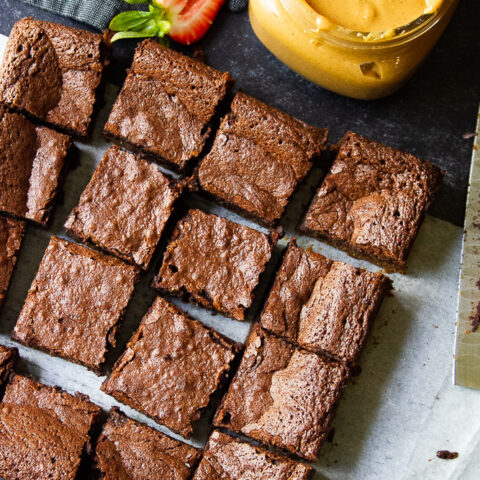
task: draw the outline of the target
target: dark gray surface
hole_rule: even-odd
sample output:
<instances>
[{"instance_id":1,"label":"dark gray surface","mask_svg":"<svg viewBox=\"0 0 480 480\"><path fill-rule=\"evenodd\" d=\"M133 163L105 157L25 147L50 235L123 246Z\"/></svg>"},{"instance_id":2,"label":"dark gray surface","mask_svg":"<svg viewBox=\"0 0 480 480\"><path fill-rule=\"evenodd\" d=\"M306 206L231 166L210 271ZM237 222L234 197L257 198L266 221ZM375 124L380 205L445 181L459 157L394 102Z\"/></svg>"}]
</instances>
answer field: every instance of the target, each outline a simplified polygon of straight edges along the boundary
<instances>
[{"instance_id":1,"label":"dark gray surface","mask_svg":"<svg viewBox=\"0 0 480 480\"><path fill-rule=\"evenodd\" d=\"M424 64L408 84L396 94L386 99L368 102L347 99L316 86L292 72L265 49L255 36L250 26L247 13L233 14L224 9L202 43L206 53L207 62L220 69L227 70L237 79L237 85L245 91L310 123L331 128L331 142L336 141L349 129L430 160L446 171L445 181L432 210L433 215L463 226L463 220L472 142L462 138L463 133L474 131L480 97L480 2L476 0L461 0L451 24ZM75 25L71 20L58 17L15 0L0 0L0 33L7 34L16 20L29 15L37 18ZM120 83L131 60L136 41L126 41L115 45L111 80Z\"/></svg>"}]
</instances>

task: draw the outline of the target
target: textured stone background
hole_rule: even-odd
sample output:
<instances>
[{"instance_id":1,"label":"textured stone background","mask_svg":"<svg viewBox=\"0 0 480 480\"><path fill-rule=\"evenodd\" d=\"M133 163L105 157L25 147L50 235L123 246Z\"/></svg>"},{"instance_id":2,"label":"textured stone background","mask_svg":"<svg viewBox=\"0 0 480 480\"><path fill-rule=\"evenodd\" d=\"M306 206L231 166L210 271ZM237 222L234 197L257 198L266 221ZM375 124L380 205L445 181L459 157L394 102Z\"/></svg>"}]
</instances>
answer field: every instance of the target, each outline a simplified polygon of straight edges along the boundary
<instances>
[{"instance_id":1,"label":"textured stone background","mask_svg":"<svg viewBox=\"0 0 480 480\"><path fill-rule=\"evenodd\" d=\"M228 70L237 80L237 85L247 92L308 122L331 128L331 141L336 141L349 129L428 159L446 170L446 177L441 191L432 211L433 215L463 226L463 221L472 141L461 138L463 134L474 130L480 96L480 2L476 0L461 0L451 24L424 64L412 79L400 92L384 100L369 102L347 99L316 86L292 72L265 49L255 36L250 26L247 12L233 14L224 9L202 43L207 56L207 62L220 69ZM70 20L55 16L15 0L0 0L0 33L8 34L15 20L29 15L39 18L74 25ZM112 74L114 83L121 83L132 56L135 41L125 41L115 46Z\"/></svg>"}]
</instances>

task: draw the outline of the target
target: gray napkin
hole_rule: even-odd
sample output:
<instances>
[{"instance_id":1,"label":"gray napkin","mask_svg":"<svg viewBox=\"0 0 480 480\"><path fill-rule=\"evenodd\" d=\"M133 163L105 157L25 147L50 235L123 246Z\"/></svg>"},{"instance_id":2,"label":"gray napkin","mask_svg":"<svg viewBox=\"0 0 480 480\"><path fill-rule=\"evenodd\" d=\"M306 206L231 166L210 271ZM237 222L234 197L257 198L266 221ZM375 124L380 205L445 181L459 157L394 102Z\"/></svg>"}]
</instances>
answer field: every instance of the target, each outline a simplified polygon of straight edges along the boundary
<instances>
[{"instance_id":1,"label":"gray napkin","mask_svg":"<svg viewBox=\"0 0 480 480\"><path fill-rule=\"evenodd\" d=\"M49 11L60 15L68 17L97 28L103 30L107 27L112 17L121 11L128 9L129 5L122 0L23 0L24 2Z\"/></svg>"}]
</instances>

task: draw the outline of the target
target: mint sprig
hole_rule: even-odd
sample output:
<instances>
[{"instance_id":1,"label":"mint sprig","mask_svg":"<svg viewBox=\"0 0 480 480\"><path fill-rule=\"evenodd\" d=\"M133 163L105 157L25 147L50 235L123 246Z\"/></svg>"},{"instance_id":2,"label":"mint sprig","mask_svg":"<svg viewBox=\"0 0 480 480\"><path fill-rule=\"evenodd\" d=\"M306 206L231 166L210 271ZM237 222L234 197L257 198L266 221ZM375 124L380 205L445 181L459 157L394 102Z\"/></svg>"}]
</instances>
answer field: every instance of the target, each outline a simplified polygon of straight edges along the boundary
<instances>
[{"instance_id":1,"label":"mint sprig","mask_svg":"<svg viewBox=\"0 0 480 480\"><path fill-rule=\"evenodd\" d=\"M166 44L169 41L164 37L169 33L171 26L171 21L169 18L167 9L157 3L153 0L123 0L127 3L132 4L149 4L149 11L138 11L134 10L122 12L114 17L110 23L109 28L117 33L112 37L111 42L126 38L134 38L155 37L162 43Z\"/></svg>"}]
</instances>

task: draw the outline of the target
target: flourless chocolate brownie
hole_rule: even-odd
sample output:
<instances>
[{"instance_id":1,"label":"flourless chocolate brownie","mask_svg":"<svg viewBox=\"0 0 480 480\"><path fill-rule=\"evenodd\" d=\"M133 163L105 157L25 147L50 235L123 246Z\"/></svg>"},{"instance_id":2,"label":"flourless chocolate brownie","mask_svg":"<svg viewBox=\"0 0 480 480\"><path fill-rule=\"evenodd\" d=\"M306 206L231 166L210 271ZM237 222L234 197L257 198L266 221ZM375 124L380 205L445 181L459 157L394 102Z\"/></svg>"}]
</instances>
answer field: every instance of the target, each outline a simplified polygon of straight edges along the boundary
<instances>
[{"instance_id":1,"label":"flourless chocolate brownie","mask_svg":"<svg viewBox=\"0 0 480 480\"><path fill-rule=\"evenodd\" d=\"M7 292L21 246L25 231L25 223L21 221L5 217L0 217L0 309L3 305Z\"/></svg>"},{"instance_id":2,"label":"flourless chocolate brownie","mask_svg":"<svg viewBox=\"0 0 480 480\"><path fill-rule=\"evenodd\" d=\"M68 242L57 237L52 237L48 246L12 334L13 339L26 345L83 365L100 375L108 352L116 342L116 332L133 291L138 275L136 267L126 264L120 260L100 253L83 246Z\"/></svg>"},{"instance_id":3,"label":"flourless chocolate brownie","mask_svg":"<svg viewBox=\"0 0 480 480\"><path fill-rule=\"evenodd\" d=\"M348 369L340 363L299 348L276 337L255 326L248 340L240 366L214 418L214 426L225 427L266 444L282 448L298 456L312 461L316 460L322 443L326 438L330 429L337 403L341 397L349 376Z\"/></svg>"},{"instance_id":4,"label":"flourless chocolate brownie","mask_svg":"<svg viewBox=\"0 0 480 480\"><path fill-rule=\"evenodd\" d=\"M405 272L407 267L407 257L419 230L426 212L430 206L440 185L443 173L440 169L411 155L349 132L340 142L337 156L323 183L316 193L299 230L309 235L316 237L344 250L352 256L366 259L378 264L387 270Z\"/></svg>"},{"instance_id":5,"label":"flourless chocolate brownie","mask_svg":"<svg viewBox=\"0 0 480 480\"><path fill-rule=\"evenodd\" d=\"M197 173L199 185L207 194L226 206L249 218L271 227L278 223L292 195L310 170L314 160L319 158L326 145L329 130L316 128L298 120L239 91L233 101L230 113L223 119L211 150L201 163Z\"/></svg>"},{"instance_id":6,"label":"flourless chocolate brownie","mask_svg":"<svg viewBox=\"0 0 480 480\"><path fill-rule=\"evenodd\" d=\"M354 267L345 263L331 260L315 252L298 247L294 238L290 243L260 318L261 327L307 349L323 353L348 363L356 363L365 344L375 317L384 297L391 290L391 280L379 272L375 273Z\"/></svg>"},{"instance_id":7,"label":"flourless chocolate brownie","mask_svg":"<svg viewBox=\"0 0 480 480\"><path fill-rule=\"evenodd\" d=\"M16 375L7 386L3 400L0 406L0 477L6 480L74 480L78 471L83 453L89 448L91 428L97 421L102 409L89 401L85 395L72 396L56 387L45 386L25 377Z\"/></svg>"},{"instance_id":8,"label":"flourless chocolate brownie","mask_svg":"<svg viewBox=\"0 0 480 480\"><path fill-rule=\"evenodd\" d=\"M119 409L113 407L111 411L96 445L96 464L101 473L103 480L188 480L201 455L200 451L188 445L173 439L146 425L131 419L121 413Z\"/></svg>"},{"instance_id":9,"label":"flourless chocolate brownie","mask_svg":"<svg viewBox=\"0 0 480 480\"><path fill-rule=\"evenodd\" d=\"M311 479L314 471L312 467L273 453L267 450L236 439L215 429L210 436L201 461L192 480L304 480Z\"/></svg>"},{"instance_id":10,"label":"flourless chocolate brownie","mask_svg":"<svg viewBox=\"0 0 480 480\"><path fill-rule=\"evenodd\" d=\"M271 256L272 250L278 238L275 234L268 235L212 214L208 214L192 208L176 226L164 256L163 263L158 274L154 279L152 285L155 289L190 300L210 309L217 311L237 320L244 320L246 311L253 302L254 290L259 282L259 278Z\"/></svg>"},{"instance_id":11,"label":"flourless chocolate brownie","mask_svg":"<svg viewBox=\"0 0 480 480\"><path fill-rule=\"evenodd\" d=\"M15 113L10 113L0 106L0 182L2 186L0 193L0 211L45 225L48 221L59 185L66 155L71 144L69 137L44 127L36 127L22 115Z\"/></svg>"},{"instance_id":12,"label":"flourless chocolate brownie","mask_svg":"<svg viewBox=\"0 0 480 480\"><path fill-rule=\"evenodd\" d=\"M107 47L103 40L102 35L53 23L24 18L15 24L10 35L0 73L0 101L8 106L70 133L82 136L86 135L91 121L96 97L96 91L100 83L104 67L108 62Z\"/></svg>"},{"instance_id":13,"label":"flourless chocolate brownie","mask_svg":"<svg viewBox=\"0 0 480 480\"><path fill-rule=\"evenodd\" d=\"M147 268L172 210L174 203L181 193L182 188L159 170L157 166L119 148L114 146L108 149L81 197L78 205L71 213L65 225L68 233L84 242L89 242L131 263L135 263L143 269Z\"/></svg>"},{"instance_id":14,"label":"flourless chocolate brownie","mask_svg":"<svg viewBox=\"0 0 480 480\"><path fill-rule=\"evenodd\" d=\"M15 348L8 348L0 344L0 396L3 391L3 388L6 382L12 373L18 356L18 350Z\"/></svg>"},{"instance_id":15,"label":"flourless chocolate brownie","mask_svg":"<svg viewBox=\"0 0 480 480\"><path fill-rule=\"evenodd\" d=\"M196 321L162 298L158 297L142 321L139 328L130 341L125 351L116 364L112 372L102 385L101 389L123 403L145 414L174 431L188 438L192 432L194 424L200 417L203 410L208 406L211 396L221 387L229 372L233 361L240 347L234 342Z\"/></svg>"},{"instance_id":16,"label":"flourless chocolate brownie","mask_svg":"<svg viewBox=\"0 0 480 480\"><path fill-rule=\"evenodd\" d=\"M177 170L183 170L190 160L199 156L210 133L210 124L234 80L227 74L216 70L199 61L180 54L150 39L142 42L138 45L130 71L112 110L104 130L105 134L127 145L148 153L158 160L166 163Z\"/></svg>"}]
</instances>

